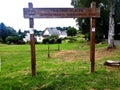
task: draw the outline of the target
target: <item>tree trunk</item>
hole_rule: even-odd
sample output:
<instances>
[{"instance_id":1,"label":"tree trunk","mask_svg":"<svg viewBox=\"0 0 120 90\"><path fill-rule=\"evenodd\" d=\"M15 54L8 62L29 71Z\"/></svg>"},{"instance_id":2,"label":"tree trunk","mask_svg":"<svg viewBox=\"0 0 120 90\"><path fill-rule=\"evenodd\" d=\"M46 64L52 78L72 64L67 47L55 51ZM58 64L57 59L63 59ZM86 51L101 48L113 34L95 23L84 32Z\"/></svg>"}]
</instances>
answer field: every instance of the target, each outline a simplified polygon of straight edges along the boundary
<instances>
[{"instance_id":1,"label":"tree trunk","mask_svg":"<svg viewBox=\"0 0 120 90\"><path fill-rule=\"evenodd\" d=\"M113 3L112 1L110 7L109 20L109 26L108 39L108 49L111 49L115 47L114 44L114 36L115 26L115 22L114 18L115 14L115 2Z\"/></svg>"}]
</instances>

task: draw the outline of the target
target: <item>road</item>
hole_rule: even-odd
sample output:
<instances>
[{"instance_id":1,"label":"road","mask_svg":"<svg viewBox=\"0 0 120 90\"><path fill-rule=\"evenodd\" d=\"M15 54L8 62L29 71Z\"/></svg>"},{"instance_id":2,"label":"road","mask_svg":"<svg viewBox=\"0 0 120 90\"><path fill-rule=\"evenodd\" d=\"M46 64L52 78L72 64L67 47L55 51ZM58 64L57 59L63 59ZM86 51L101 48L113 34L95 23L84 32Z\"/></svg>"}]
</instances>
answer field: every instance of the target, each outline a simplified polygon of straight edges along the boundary
<instances>
[{"instance_id":1,"label":"road","mask_svg":"<svg viewBox=\"0 0 120 90\"><path fill-rule=\"evenodd\" d=\"M120 40L114 40L114 44L117 45L119 45L120 47Z\"/></svg>"},{"instance_id":2,"label":"road","mask_svg":"<svg viewBox=\"0 0 120 90\"><path fill-rule=\"evenodd\" d=\"M114 40L114 44L120 46L120 40ZM107 42L107 38L105 41Z\"/></svg>"}]
</instances>

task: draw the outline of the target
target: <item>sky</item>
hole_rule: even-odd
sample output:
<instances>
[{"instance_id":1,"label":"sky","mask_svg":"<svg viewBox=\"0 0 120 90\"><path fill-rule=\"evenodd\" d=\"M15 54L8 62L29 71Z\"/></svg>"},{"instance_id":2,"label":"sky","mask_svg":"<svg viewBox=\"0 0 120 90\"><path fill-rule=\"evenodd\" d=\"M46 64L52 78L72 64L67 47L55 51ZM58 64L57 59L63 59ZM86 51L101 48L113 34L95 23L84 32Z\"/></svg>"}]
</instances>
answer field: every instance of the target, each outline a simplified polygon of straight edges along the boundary
<instances>
[{"instance_id":1,"label":"sky","mask_svg":"<svg viewBox=\"0 0 120 90\"><path fill-rule=\"evenodd\" d=\"M72 6L71 5L71 0L1 0L0 3L0 23L3 22L6 26L10 26L14 28L16 30L17 30L21 29L22 31L30 29L29 28L29 20L24 18L23 15L23 8L28 8L28 3L31 2L33 3L33 7L38 7L36 8L42 7L46 8L53 7L57 8L57 7L61 8L66 7L74 7ZM34 19L34 28L38 30L43 30L48 27L58 27L71 26L77 28L75 19L71 18L60 18L62 19L58 18L50 19L51 18L47 19L41 18L39 19Z\"/></svg>"}]
</instances>

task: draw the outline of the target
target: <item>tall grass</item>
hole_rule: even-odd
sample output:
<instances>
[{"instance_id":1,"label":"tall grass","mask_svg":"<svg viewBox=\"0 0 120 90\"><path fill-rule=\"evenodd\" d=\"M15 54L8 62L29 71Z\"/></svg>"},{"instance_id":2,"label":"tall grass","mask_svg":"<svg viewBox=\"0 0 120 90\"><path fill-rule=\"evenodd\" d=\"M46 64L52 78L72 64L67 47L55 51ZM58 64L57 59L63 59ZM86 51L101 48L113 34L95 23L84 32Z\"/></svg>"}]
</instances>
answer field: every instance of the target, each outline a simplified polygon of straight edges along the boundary
<instances>
[{"instance_id":1,"label":"tall grass","mask_svg":"<svg viewBox=\"0 0 120 90\"><path fill-rule=\"evenodd\" d=\"M0 90L120 90L120 69L118 68L110 68L103 66L104 61L111 59L119 60L120 58L119 53L120 55L120 49L118 46L116 50L110 51L106 51L107 44L104 44L100 45L100 44L96 45L96 60L95 71L93 74L89 73L90 66L89 57L89 45L80 43L73 43L67 44L69 43L65 43L60 45L61 49L62 50L58 51L58 45L56 44L50 45L50 52L51 58L47 58L47 45L44 45L40 44L36 45L36 63L37 73L36 77L32 77L31 74L31 65L30 50L30 46L28 45L0 45L1 68L0 77ZM71 59L69 59L69 58L71 54ZM57 56L59 53L59 57Z\"/></svg>"}]
</instances>

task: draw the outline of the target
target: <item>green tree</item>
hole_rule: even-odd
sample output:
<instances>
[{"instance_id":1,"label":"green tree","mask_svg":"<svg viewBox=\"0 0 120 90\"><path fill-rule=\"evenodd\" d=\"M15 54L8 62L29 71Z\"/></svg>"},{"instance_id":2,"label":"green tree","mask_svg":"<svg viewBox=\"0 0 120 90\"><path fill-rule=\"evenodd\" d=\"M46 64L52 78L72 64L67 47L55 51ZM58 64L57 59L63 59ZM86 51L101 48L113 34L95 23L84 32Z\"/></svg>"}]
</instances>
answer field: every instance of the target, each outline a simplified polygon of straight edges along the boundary
<instances>
[{"instance_id":1,"label":"green tree","mask_svg":"<svg viewBox=\"0 0 120 90\"><path fill-rule=\"evenodd\" d=\"M23 39L25 37L25 33L20 30L22 29L19 29L18 33L19 39Z\"/></svg>"},{"instance_id":2,"label":"green tree","mask_svg":"<svg viewBox=\"0 0 120 90\"><path fill-rule=\"evenodd\" d=\"M117 13L114 12L118 10L118 7L115 7L116 5L119 6L116 4L120 3L120 0L94 0L96 2L97 6L97 7L101 8L101 16L98 20L97 18L96 27L96 36L99 37L103 37L105 35L107 38L108 36L108 46L109 48L113 48L114 44L114 34L115 24L115 17ZM72 3L71 4L75 7L90 7L90 4L93 0L72 0ZM86 19L80 18L82 19L77 19L77 20L80 30L83 29L87 29L89 33L89 28L84 26L84 27L85 28L81 27L83 23L83 19L85 21L84 24L89 25L87 21L87 19ZM116 21L119 22L120 22L120 21L118 18ZM120 17L120 13L118 16Z\"/></svg>"},{"instance_id":3,"label":"green tree","mask_svg":"<svg viewBox=\"0 0 120 90\"><path fill-rule=\"evenodd\" d=\"M22 32L21 29L19 29L18 34L18 44L24 44L25 42L24 43L23 39L25 36L25 32Z\"/></svg>"},{"instance_id":4,"label":"green tree","mask_svg":"<svg viewBox=\"0 0 120 90\"><path fill-rule=\"evenodd\" d=\"M77 34L77 30L73 27L69 28L67 31L67 35L70 36L75 36Z\"/></svg>"},{"instance_id":5,"label":"green tree","mask_svg":"<svg viewBox=\"0 0 120 90\"><path fill-rule=\"evenodd\" d=\"M4 33L6 33L6 27L4 23L0 23L0 37L2 38L3 42L5 42L5 38L8 36Z\"/></svg>"},{"instance_id":6,"label":"green tree","mask_svg":"<svg viewBox=\"0 0 120 90\"><path fill-rule=\"evenodd\" d=\"M11 27L10 26L6 26L4 23L0 23L0 37L2 38L2 42L5 43L6 42L6 38L9 36L18 36L18 35L16 31L17 30L15 30Z\"/></svg>"},{"instance_id":7,"label":"green tree","mask_svg":"<svg viewBox=\"0 0 120 90\"><path fill-rule=\"evenodd\" d=\"M61 31L67 30L71 27L69 26L67 27L56 27L57 29Z\"/></svg>"},{"instance_id":8,"label":"green tree","mask_svg":"<svg viewBox=\"0 0 120 90\"><path fill-rule=\"evenodd\" d=\"M108 38L108 49L114 48L115 45L114 44L115 29L117 27L115 27L117 23L117 20L120 21L119 19L120 15L118 16L119 11L118 10L120 4L120 0L110 0L109 3L110 8L109 6L110 10L109 15L109 25ZM117 13L117 11L118 11L118 12Z\"/></svg>"},{"instance_id":9,"label":"green tree","mask_svg":"<svg viewBox=\"0 0 120 90\"><path fill-rule=\"evenodd\" d=\"M104 0L98 0L100 1L95 0L97 1L96 5L97 3L97 7L101 8L101 12L99 13L101 13L101 17L100 18L96 20L96 38L98 39L102 39L104 35L105 36L107 37L108 25L109 18L105 16L109 14L108 9L106 9L102 6L103 4L103 3L100 3L104 1L104 3L105 5L106 3ZM76 20L79 27L79 29L81 32L81 33L85 35L85 37L89 39L90 33L90 19L88 18L79 18ZM72 0L72 5L74 5L74 7L90 8L90 5L93 0Z\"/></svg>"},{"instance_id":10,"label":"green tree","mask_svg":"<svg viewBox=\"0 0 120 90\"><path fill-rule=\"evenodd\" d=\"M39 31L35 29L34 32L35 36L39 36L40 35L40 31Z\"/></svg>"}]
</instances>

